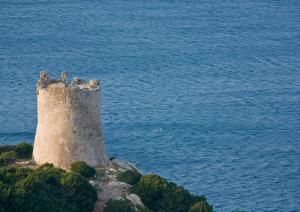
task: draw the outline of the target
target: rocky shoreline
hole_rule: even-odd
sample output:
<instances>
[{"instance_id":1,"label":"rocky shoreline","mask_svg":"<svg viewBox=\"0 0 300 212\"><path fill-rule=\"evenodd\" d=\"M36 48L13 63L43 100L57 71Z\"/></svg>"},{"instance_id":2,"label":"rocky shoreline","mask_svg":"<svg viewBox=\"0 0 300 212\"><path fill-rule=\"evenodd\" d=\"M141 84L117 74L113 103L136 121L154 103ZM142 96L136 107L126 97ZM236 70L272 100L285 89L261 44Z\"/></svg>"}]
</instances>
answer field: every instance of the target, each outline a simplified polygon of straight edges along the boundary
<instances>
[{"instance_id":1,"label":"rocky shoreline","mask_svg":"<svg viewBox=\"0 0 300 212\"><path fill-rule=\"evenodd\" d=\"M110 199L117 199L115 200L125 199L129 200L136 208L145 208L145 206L142 202L139 196L135 194L130 191L131 185L124 182L118 181L117 177L119 173L124 172L128 170L137 171L142 174L133 164L126 161L121 161L117 159L112 159L114 160L109 161L106 168L96 168L97 176L88 182L95 187L97 191L98 195L98 199L96 205L95 211L100 212L104 209L105 203Z\"/></svg>"}]
</instances>

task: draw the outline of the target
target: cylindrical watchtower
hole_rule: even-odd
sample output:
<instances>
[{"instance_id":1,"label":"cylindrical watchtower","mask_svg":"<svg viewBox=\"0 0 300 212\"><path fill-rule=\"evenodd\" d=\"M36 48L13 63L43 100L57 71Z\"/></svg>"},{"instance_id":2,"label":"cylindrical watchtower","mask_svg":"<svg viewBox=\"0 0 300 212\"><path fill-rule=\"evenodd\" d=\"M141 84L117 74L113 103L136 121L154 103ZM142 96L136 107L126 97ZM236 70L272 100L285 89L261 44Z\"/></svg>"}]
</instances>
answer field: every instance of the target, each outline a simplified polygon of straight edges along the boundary
<instances>
[{"instance_id":1,"label":"cylindrical watchtower","mask_svg":"<svg viewBox=\"0 0 300 212\"><path fill-rule=\"evenodd\" d=\"M87 83L75 77L71 85L68 85L66 81L66 72L63 72L60 80L50 80L46 72L41 72L37 88L38 123L35 138L33 154L33 159L37 164L52 163L59 168L69 169L71 164L76 161L84 161L88 164L94 166L101 166L105 165L107 161L103 139L102 131L100 127L99 94L99 81L95 80L91 80Z\"/></svg>"}]
</instances>

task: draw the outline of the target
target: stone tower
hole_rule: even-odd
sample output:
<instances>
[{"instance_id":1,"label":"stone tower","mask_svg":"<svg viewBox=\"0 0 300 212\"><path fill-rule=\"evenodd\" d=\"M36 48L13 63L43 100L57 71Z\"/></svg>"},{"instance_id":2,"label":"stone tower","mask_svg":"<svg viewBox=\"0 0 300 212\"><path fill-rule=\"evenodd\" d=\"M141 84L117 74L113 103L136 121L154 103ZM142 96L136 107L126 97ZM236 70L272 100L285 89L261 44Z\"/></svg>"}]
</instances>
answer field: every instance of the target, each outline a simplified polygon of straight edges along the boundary
<instances>
[{"instance_id":1,"label":"stone tower","mask_svg":"<svg viewBox=\"0 0 300 212\"><path fill-rule=\"evenodd\" d=\"M33 154L33 159L37 164L52 163L59 168L69 169L71 164L76 161L84 161L88 164L94 166L101 166L105 165L107 161L100 122L99 101L100 95L99 80L91 80L87 83L78 78L74 78L71 84L67 84L67 73L63 72L59 80L49 79L47 72L41 72L37 87L38 123L35 138Z\"/></svg>"}]
</instances>

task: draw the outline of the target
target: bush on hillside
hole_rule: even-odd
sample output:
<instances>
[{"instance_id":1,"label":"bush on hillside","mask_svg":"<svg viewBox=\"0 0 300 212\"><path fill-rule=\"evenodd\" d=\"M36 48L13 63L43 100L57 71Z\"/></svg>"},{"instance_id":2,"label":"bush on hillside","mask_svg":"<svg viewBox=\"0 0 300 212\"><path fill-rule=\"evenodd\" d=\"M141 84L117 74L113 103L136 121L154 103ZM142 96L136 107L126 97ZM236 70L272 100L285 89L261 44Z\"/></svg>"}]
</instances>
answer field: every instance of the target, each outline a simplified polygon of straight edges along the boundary
<instances>
[{"instance_id":1,"label":"bush on hillside","mask_svg":"<svg viewBox=\"0 0 300 212\"><path fill-rule=\"evenodd\" d=\"M169 182L158 175L150 174L151 175L142 176L140 180L137 184L132 187L132 192L140 196L144 204L150 209L154 211L171 211L175 212L180 211L188 211L191 206L197 202L201 202L205 208L206 212L211 212L213 207L209 205L206 200L205 197L197 196L191 194L181 186L177 186L175 183Z\"/></svg>"},{"instance_id":2,"label":"bush on hillside","mask_svg":"<svg viewBox=\"0 0 300 212\"><path fill-rule=\"evenodd\" d=\"M212 208L208 207L207 206L203 201L199 201L201 202L198 202L191 206L188 212L209 212L212 210L210 209Z\"/></svg>"},{"instance_id":3,"label":"bush on hillside","mask_svg":"<svg viewBox=\"0 0 300 212\"><path fill-rule=\"evenodd\" d=\"M19 143L21 144L13 145L1 145L0 148L0 164L5 164L15 162L16 159L26 159L31 158L33 149L33 147L31 144L23 143Z\"/></svg>"},{"instance_id":4,"label":"bush on hillside","mask_svg":"<svg viewBox=\"0 0 300 212\"><path fill-rule=\"evenodd\" d=\"M138 171L134 170L135 171L130 170L126 170L126 171L119 173L117 177L117 180L123 182L127 183L131 185L133 185L139 182L139 181L142 176Z\"/></svg>"},{"instance_id":5,"label":"bush on hillside","mask_svg":"<svg viewBox=\"0 0 300 212\"><path fill-rule=\"evenodd\" d=\"M107 201L105 205L104 212L136 212L133 205L132 204L129 200L115 200L111 199Z\"/></svg>"},{"instance_id":6,"label":"bush on hillside","mask_svg":"<svg viewBox=\"0 0 300 212\"><path fill-rule=\"evenodd\" d=\"M15 145L0 145L0 154L5 152L14 151L15 149Z\"/></svg>"},{"instance_id":7,"label":"bush on hillside","mask_svg":"<svg viewBox=\"0 0 300 212\"><path fill-rule=\"evenodd\" d=\"M89 211L93 211L95 204L96 199L97 201L97 193L94 187L91 185L89 183L86 179L79 175L71 172L64 172L60 180L60 184L65 191L66 191L67 201L69 204L74 205L76 206L76 210L80 211L80 212L84 211L88 212Z\"/></svg>"},{"instance_id":8,"label":"bush on hillside","mask_svg":"<svg viewBox=\"0 0 300 212\"><path fill-rule=\"evenodd\" d=\"M59 169L47 164L48 165L42 166L35 170L13 167L6 167L0 168L0 204L1 206L0 211L28 211L37 212L41 211L48 212L62 211L77 212L88 212L93 211L95 202L97 199L97 194L95 189L88 183L86 179L77 174Z\"/></svg>"},{"instance_id":9,"label":"bush on hillside","mask_svg":"<svg viewBox=\"0 0 300 212\"><path fill-rule=\"evenodd\" d=\"M15 146L15 151L17 154L18 158L22 158L26 159L31 158L33 150L33 146L31 144L25 143L20 143Z\"/></svg>"},{"instance_id":10,"label":"bush on hillside","mask_svg":"<svg viewBox=\"0 0 300 212\"><path fill-rule=\"evenodd\" d=\"M79 174L84 177L88 178L93 177L96 173L96 172L95 168L92 167L86 164L86 163L82 161L78 161L74 163L71 166L71 171L72 171Z\"/></svg>"},{"instance_id":11,"label":"bush on hillside","mask_svg":"<svg viewBox=\"0 0 300 212\"><path fill-rule=\"evenodd\" d=\"M15 162L16 158L17 160L17 155L15 151L10 151L8 152L4 152L0 154L0 165L8 164L11 163Z\"/></svg>"}]
</instances>

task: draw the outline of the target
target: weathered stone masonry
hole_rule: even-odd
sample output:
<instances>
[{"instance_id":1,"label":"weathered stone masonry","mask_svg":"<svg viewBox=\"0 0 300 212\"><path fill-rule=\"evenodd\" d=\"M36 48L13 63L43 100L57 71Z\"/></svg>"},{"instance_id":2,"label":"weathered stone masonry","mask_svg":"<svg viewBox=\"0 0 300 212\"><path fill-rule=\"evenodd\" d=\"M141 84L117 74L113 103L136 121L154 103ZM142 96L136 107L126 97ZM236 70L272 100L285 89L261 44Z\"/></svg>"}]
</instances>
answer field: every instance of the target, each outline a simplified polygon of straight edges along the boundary
<instances>
[{"instance_id":1,"label":"weathered stone masonry","mask_svg":"<svg viewBox=\"0 0 300 212\"><path fill-rule=\"evenodd\" d=\"M33 159L38 164L51 163L60 168L69 169L71 164L76 161L84 161L90 165L95 166L101 166L105 165L107 161L103 139L102 131L100 127L100 112L99 108L100 96L99 81L95 80L91 80L87 83L78 78L74 78L71 84L67 84L67 73L63 72L60 80L51 80L46 72L41 72L37 87L38 122L35 139L33 154Z\"/></svg>"}]
</instances>

